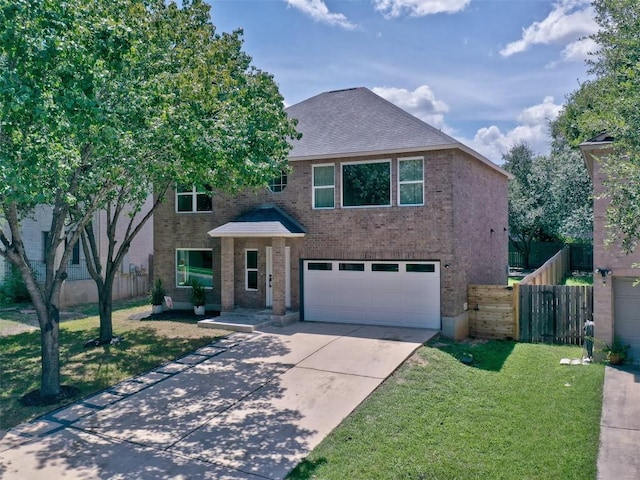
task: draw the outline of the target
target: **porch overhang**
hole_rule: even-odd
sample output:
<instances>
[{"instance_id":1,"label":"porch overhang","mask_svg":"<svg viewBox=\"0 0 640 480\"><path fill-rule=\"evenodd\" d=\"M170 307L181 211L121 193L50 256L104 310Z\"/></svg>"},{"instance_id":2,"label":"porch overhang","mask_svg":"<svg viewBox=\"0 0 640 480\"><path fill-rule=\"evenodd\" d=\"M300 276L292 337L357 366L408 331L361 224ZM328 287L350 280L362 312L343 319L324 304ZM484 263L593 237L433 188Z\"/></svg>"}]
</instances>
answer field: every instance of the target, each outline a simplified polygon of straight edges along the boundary
<instances>
[{"instance_id":1,"label":"porch overhang","mask_svg":"<svg viewBox=\"0 0 640 480\"><path fill-rule=\"evenodd\" d=\"M254 237L269 238L277 237L294 238L298 238L306 236L306 230L295 219L279 208L274 205L264 205L243 215L236 219L213 229L208 232L208 236L219 238L225 237L242 238Z\"/></svg>"}]
</instances>

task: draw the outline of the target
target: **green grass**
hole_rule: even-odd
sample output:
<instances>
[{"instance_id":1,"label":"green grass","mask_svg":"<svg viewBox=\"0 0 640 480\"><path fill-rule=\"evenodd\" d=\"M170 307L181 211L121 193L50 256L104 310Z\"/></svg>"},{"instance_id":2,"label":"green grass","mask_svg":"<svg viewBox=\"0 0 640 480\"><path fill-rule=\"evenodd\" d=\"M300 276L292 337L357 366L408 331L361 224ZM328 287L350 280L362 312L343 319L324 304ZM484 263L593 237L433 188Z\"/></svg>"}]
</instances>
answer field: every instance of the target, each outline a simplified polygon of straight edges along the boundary
<instances>
[{"instance_id":1,"label":"green grass","mask_svg":"<svg viewBox=\"0 0 640 480\"><path fill-rule=\"evenodd\" d=\"M150 306L135 302L118 303L113 315L114 334L124 336L124 341L116 345L85 349L84 342L98 336L98 319L95 306L79 307L68 315L69 319L60 324L61 383L80 388L78 399L101 390L132 376L142 373L209 343L228 331L201 329L195 324L195 320L159 321L140 321L131 319L131 315L150 313ZM41 368L40 361L40 331L35 331L0 337L0 418L0 429L6 429L60 407L62 403L46 407L23 407L19 401L20 397L32 390L39 388ZM7 322L33 323L33 318L15 311L0 313L0 320Z\"/></svg>"},{"instance_id":2,"label":"green grass","mask_svg":"<svg viewBox=\"0 0 640 480\"><path fill-rule=\"evenodd\" d=\"M504 341L460 344L438 339L424 346L312 452L290 475L290 479L553 479L595 479L604 366L597 364L586 366L560 366L559 361L562 357L579 358L581 349L574 347L522 344ZM458 360L466 353L472 353L475 366L466 366Z\"/></svg>"},{"instance_id":3,"label":"green grass","mask_svg":"<svg viewBox=\"0 0 640 480\"><path fill-rule=\"evenodd\" d=\"M571 277L567 277L564 281L564 285L571 286L593 286L593 275L575 275Z\"/></svg>"}]
</instances>

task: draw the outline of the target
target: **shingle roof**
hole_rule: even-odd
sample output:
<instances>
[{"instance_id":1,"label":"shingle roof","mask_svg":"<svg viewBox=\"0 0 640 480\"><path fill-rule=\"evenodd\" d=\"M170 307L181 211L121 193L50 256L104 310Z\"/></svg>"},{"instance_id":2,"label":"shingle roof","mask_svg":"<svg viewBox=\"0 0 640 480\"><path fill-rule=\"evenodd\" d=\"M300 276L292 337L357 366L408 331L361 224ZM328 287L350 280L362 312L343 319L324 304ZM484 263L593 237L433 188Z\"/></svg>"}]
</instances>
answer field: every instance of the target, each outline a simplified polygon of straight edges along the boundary
<instances>
[{"instance_id":1,"label":"shingle roof","mask_svg":"<svg viewBox=\"0 0 640 480\"><path fill-rule=\"evenodd\" d=\"M286 108L289 116L298 120L297 128L304 136L298 141L294 142L293 149L290 154L290 159L294 160L298 157L309 157L327 155L339 155L380 151L405 150L411 148L428 147L457 144L457 141L365 88L361 87L323 93Z\"/></svg>"},{"instance_id":2,"label":"shingle roof","mask_svg":"<svg viewBox=\"0 0 640 480\"><path fill-rule=\"evenodd\" d=\"M245 236L258 237L264 236L268 237L281 236L289 237L302 236L306 235L306 229L291 216L275 205L265 204L256 209L243 214L234 220L218 227L208 232L211 237L241 237Z\"/></svg>"},{"instance_id":3,"label":"shingle roof","mask_svg":"<svg viewBox=\"0 0 640 480\"><path fill-rule=\"evenodd\" d=\"M302 138L294 142L289 157L290 161L309 159L338 157L377 153L396 153L445 148L457 148L466 152L509 177L509 174L478 153L446 134L405 111L366 88L360 87L323 93L286 108L288 115L298 121L297 130L302 133Z\"/></svg>"}]
</instances>

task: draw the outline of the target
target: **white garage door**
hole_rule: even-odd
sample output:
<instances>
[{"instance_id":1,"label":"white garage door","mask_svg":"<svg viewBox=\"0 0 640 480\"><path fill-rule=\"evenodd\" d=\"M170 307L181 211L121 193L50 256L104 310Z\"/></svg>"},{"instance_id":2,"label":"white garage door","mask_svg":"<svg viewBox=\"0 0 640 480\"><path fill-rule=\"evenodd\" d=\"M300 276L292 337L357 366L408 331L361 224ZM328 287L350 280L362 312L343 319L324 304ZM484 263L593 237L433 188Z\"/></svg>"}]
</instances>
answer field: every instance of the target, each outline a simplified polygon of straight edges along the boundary
<instances>
[{"instance_id":1,"label":"white garage door","mask_svg":"<svg viewBox=\"0 0 640 480\"><path fill-rule=\"evenodd\" d=\"M635 278L614 278L614 335L620 336L625 344L631 344L631 349L630 354L634 363L640 363L640 286L634 287Z\"/></svg>"},{"instance_id":2,"label":"white garage door","mask_svg":"<svg viewBox=\"0 0 640 480\"><path fill-rule=\"evenodd\" d=\"M303 309L304 320L427 328L441 329L440 306L440 262L414 261L342 261L306 260L303 263Z\"/></svg>"}]
</instances>

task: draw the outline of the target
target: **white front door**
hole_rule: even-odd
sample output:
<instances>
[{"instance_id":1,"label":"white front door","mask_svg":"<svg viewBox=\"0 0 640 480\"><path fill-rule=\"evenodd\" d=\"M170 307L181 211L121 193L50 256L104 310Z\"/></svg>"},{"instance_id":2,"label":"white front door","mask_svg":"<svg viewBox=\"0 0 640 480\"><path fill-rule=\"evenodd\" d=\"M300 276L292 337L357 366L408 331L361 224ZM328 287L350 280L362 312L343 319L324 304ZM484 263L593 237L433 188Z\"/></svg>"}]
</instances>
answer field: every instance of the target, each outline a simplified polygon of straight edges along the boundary
<instances>
[{"instance_id":1,"label":"white front door","mask_svg":"<svg viewBox=\"0 0 640 480\"><path fill-rule=\"evenodd\" d=\"M265 303L267 307L272 307L273 303L273 255L272 247L268 246L266 249L266 289L265 287L266 295ZM287 308L291 308L291 291L290 272L291 268L290 261L290 247L285 247L285 305Z\"/></svg>"}]
</instances>

